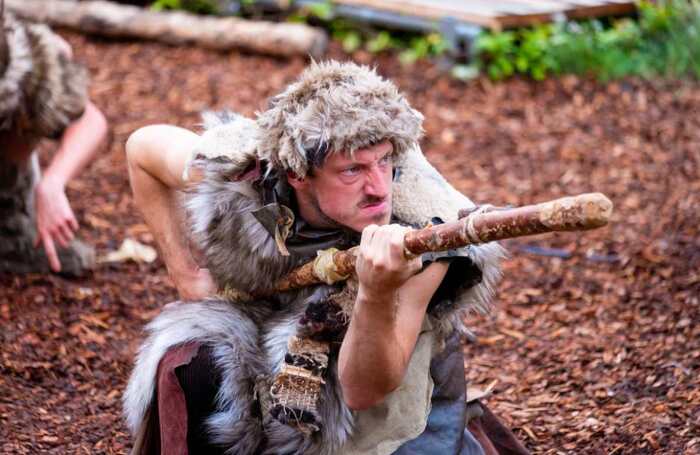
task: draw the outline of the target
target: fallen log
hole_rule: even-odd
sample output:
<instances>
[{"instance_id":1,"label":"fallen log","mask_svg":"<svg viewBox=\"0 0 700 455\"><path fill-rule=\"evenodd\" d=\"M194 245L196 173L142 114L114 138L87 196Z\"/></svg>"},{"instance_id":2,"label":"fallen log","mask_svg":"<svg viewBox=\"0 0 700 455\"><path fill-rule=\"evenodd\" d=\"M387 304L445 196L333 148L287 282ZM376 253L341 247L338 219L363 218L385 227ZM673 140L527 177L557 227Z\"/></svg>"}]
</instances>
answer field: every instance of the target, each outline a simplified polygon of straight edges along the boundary
<instances>
[{"instance_id":1,"label":"fallen log","mask_svg":"<svg viewBox=\"0 0 700 455\"><path fill-rule=\"evenodd\" d=\"M229 50L234 48L278 56L310 55L314 57L321 57L327 45L327 35L323 30L300 24L279 23L252 21L230 17L199 16L183 12L156 12L137 7L99 0L78 2L70 0L5 0L6 8L18 16L30 20L73 29L86 33L117 37L149 39L175 45L192 44L215 50Z\"/></svg>"},{"instance_id":2,"label":"fallen log","mask_svg":"<svg viewBox=\"0 0 700 455\"><path fill-rule=\"evenodd\" d=\"M444 251L469 245L550 232L565 231L580 231L598 228L606 225L612 213L613 203L601 193L589 193L526 206L486 211L478 211L468 214L456 221L407 232L404 238L404 247L407 255L418 255L428 252ZM354 272L357 246L348 250L330 251L293 271L276 285L277 291L286 291L325 282L330 284L347 278Z\"/></svg>"}]
</instances>

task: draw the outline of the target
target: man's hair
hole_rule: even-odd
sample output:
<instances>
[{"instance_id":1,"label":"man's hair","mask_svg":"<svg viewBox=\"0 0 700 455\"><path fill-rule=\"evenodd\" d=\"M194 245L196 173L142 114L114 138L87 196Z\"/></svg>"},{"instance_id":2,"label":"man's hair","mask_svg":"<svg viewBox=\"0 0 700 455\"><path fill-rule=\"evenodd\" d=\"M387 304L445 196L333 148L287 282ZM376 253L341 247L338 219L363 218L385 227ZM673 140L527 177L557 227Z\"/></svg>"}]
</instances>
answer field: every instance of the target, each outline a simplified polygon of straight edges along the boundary
<instances>
[{"instance_id":1,"label":"man's hair","mask_svg":"<svg viewBox=\"0 0 700 455\"><path fill-rule=\"evenodd\" d=\"M412 147L416 147L423 132L422 125L423 116L412 108L393 83L379 76L374 69L348 62L329 61L320 63L313 63L286 90L272 99L270 108L257 116L257 129L259 154L276 168L291 171L301 177L305 176L310 168L321 166L330 154L339 152L351 154L355 151L386 140L391 141L396 154L400 154Z\"/></svg>"},{"instance_id":2,"label":"man's hair","mask_svg":"<svg viewBox=\"0 0 700 455\"><path fill-rule=\"evenodd\" d=\"M324 141L320 141L313 146L309 147L304 150L307 159L308 165L308 172L311 172L313 168L321 168L330 153L330 147L328 143Z\"/></svg>"}]
</instances>

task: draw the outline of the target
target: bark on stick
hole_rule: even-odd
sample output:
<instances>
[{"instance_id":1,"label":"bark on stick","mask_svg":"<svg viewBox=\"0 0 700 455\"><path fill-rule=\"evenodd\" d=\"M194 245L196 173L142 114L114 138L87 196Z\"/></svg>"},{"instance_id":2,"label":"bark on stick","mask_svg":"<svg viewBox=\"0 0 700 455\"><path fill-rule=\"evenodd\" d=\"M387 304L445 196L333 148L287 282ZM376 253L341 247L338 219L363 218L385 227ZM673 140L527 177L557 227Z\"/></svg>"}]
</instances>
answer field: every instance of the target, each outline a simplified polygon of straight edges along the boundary
<instances>
[{"instance_id":1,"label":"bark on stick","mask_svg":"<svg viewBox=\"0 0 700 455\"><path fill-rule=\"evenodd\" d=\"M321 57L327 45L327 37L324 31L301 24L294 24L253 21L229 17L199 16L182 12L156 12L137 7L99 0L78 2L71 0L5 0L7 9L22 18L74 29L82 32L117 37L150 39L176 45L193 44L214 50L227 50L235 48L279 56L308 55Z\"/></svg>"},{"instance_id":2,"label":"bark on stick","mask_svg":"<svg viewBox=\"0 0 700 455\"><path fill-rule=\"evenodd\" d=\"M606 225L611 217L613 205L611 201L601 193L590 193L577 196L562 198L538 204L514 208L473 213L457 221L424 228L407 233L404 239L406 253L417 255L428 252L443 251L475 244L485 243L510 238L560 231L580 231L598 228ZM314 261L297 269L278 283L277 290L284 291L321 283L326 281L315 270ZM356 248L344 251L338 251L333 254L334 273L338 275L349 276L354 270Z\"/></svg>"}]
</instances>

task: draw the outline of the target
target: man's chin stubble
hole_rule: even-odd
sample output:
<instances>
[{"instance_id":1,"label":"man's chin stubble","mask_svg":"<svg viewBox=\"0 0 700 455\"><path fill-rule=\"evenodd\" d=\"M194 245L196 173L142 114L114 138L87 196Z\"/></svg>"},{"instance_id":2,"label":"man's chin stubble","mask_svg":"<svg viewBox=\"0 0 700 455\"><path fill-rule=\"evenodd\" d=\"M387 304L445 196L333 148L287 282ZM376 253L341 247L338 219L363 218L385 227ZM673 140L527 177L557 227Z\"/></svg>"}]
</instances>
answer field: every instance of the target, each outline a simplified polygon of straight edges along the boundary
<instances>
[{"instance_id":1,"label":"man's chin stubble","mask_svg":"<svg viewBox=\"0 0 700 455\"><path fill-rule=\"evenodd\" d=\"M390 220L389 216L385 213L381 214L379 214L374 216L370 218L372 222L372 224L382 225L389 224Z\"/></svg>"}]
</instances>

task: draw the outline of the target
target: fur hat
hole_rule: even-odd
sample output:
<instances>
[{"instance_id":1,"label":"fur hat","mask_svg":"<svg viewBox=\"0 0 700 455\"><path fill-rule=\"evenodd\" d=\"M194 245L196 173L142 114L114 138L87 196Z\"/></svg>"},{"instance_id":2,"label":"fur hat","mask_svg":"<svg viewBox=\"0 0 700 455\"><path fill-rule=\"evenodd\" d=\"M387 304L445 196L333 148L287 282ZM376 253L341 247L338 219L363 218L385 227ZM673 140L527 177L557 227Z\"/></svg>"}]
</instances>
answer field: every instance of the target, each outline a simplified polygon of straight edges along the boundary
<instances>
[{"instance_id":1,"label":"fur hat","mask_svg":"<svg viewBox=\"0 0 700 455\"><path fill-rule=\"evenodd\" d=\"M87 98L87 73L85 69L71 60L65 42L44 25L22 21L7 13L0 16L0 130L17 129L23 133L43 137L57 137L75 119L82 115Z\"/></svg>"},{"instance_id":2,"label":"fur hat","mask_svg":"<svg viewBox=\"0 0 700 455\"><path fill-rule=\"evenodd\" d=\"M318 63L312 63L293 84L282 93L273 98L269 109L257 116L258 154L276 167L292 171L303 177L314 160L312 155L341 152L349 153L387 139L393 143L395 153L401 154L417 144L422 134L423 115L412 108L393 83L379 76L374 69L348 62L329 61Z\"/></svg>"}]
</instances>

